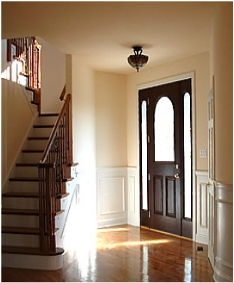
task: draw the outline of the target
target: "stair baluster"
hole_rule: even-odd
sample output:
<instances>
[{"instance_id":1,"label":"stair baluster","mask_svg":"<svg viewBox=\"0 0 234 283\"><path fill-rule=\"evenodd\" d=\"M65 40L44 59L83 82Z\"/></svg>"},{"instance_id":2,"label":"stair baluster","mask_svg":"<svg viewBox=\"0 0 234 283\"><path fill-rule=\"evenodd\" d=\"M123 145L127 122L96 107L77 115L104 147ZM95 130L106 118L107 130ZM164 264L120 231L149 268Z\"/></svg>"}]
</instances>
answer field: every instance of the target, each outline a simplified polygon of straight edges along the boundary
<instances>
[{"instance_id":1,"label":"stair baluster","mask_svg":"<svg viewBox=\"0 0 234 283\"><path fill-rule=\"evenodd\" d=\"M71 94L68 94L62 109L53 129L47 144L42 158L38 166L39 174L39 205L40 213L39 211L40 231L40 247L43 252L52 253L56 251L55 224L55 217L58 210L56 199L56 197L65 193L63 183L67 178L67 167L71 164L70 143L71 141L69 127Z\"/></svg>"}]
</instances>

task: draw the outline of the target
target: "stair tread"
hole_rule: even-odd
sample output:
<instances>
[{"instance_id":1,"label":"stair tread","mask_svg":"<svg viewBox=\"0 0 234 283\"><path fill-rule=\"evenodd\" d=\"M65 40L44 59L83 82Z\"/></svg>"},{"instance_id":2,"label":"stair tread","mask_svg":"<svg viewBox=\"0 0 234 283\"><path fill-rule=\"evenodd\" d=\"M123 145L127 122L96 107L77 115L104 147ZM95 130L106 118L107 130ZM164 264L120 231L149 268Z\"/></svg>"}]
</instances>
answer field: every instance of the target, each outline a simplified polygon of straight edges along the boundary
<instances>
[{"instance_id":1,"label":"stair tread","mask_svg":"<svg viewBox=\"0 0 234 283\"><path fill-rule=\"evenodd\" d=\"M63 182L68 182L74 180L74 177L65 177L67 178L63 178L62 181Z\"/></svg>"},{"instance_id":2,"label":"stair tread","mask_svg":"<svg viewBox=\"0 0 234 283\"><path fill-rule=\"evenodd\" d=\"M36 136L31 136L33 137L28 137L28 140L45 140L49 139L49 136L42 136L44 137Z\"/></svg>"},{"instance_id":3,"label":"stair tread","mask_svg":"<svg viewBox=\"0 0 234 283\"><path fill-rule=\"evenodd\" d=\"M8 181L22 181L33 182L37 182L41 180L37 177L12 177L8 179L10 180Z\"/></svg>"},{"instance_id":4,"label":"stair tread","mask_svg":"<svg viewBox=\"0 0 234 283\"><path fill-rule=\"evenodd\" d=\"M40 112L39 117L50 117L53 116L51 117L55 116L59 116L59 113L41 113Z\"/></svg>"},{"instance_id":5,"label":"stair tread","mask_svg":"<svg viewBox=\"0 0 234 283\"><path fill-rule=\"evenodd\" d=\"M37 209L20 209L6 208L2 208L2 214L12 214L27 215L39 215L39 210Z\"/></svg>"},{"instance_id":6,"label":"stair tread","mask_svg":"<svg viewBox=\"0 0 234 283\"><path fill-rule=\"evenodd\" d=\"M57 194L57 198L63 198L67 197L70 193L62 193L58 195Z\"/></svg>"},{"instance_id":7,"label":"stair tread","mask_svg":"<svg viewBox=\"0 0 234 283\"><path fill-rule=\"evenodd\" d=\"M35 124L34 126L33 124L33 128L52 128L55 126L53 124L49 124L43 125L39 124Z\"/></svg>"},{"instance_id":8,"label":"stair tread","mask_svg":"<svg viewBox=\"0 0 234 283\"><path fill-rule=\"evenodd\" d=\"M6 192L8 193L4 193L3 192L2 197L20 197L31 198L35 198L39 197L39 193L35 192Z\"/></svg>"},{"instance_id":9,"label":"stair tread","mask_svg":"<svg viewBox=\"0 0 234 283\"><path fill-rule=\"evenodd\" d=\"M64 210L61 210L56 212L56 216L61 214L64 213Z\"/></svg>"},{"instance_id":10,"label":"stair tread","mask_svg":"<svg viewBox=\"0 0 234 283\"><path fill-rule=\"evenodd\" d=\"M26 166L33 167L38 167L38 163L28 163L24 162L26 163L16 163L16 166L23 166L28 167Z\"/></svg>"},{"instance_id":11,"label":"stair tread","mask_svg":"<svg viewBox=\"0 0 234 283\"><path fill-rule=\"evenodd\" d=\"M3 226L2 229L2 233L6 233L21 234L25 234L38 235L39 233L39 228L25 227L11 227Z\"/></svg>"},{"instance_id":12,"label":"stair tread","mask_svg":"<svg viewBox=\"0 0 234 283\"><path fill-rule=\"evenodd\" d=\"M25 153L42 153L45 151L43 150L39 149L41 150L37 149L23 149L22 152Z\"/></svg>"},{"instance_id":13,"label":"stair tread","mask_svg":"<svg viewBox=\"0 0 234 283\"><path fill-rule=\"evenodd\" d=\"M77 162L72 162L74 163L70 163L66 166L73 167L78 166L80 164Z\"/></svg>"},{"instance_id":14,"label":"stair tread","mask_svg":"<svg viewBox=\"0 0 234 283\"><path fill-rule=\"evenodd\" d=\"M6 208L2 208L2 214L10 214L27 215L39 215L39 210L37 209L20 209ZM65 210L60 210L56 212L56 215L62 214L64 211Z\"/></svg>"},{"instance_id":15,"label":"stair tread","mask_svg":"<svg viewBox=\"0 0 234 283\"><path fill-rule=\"evenodd\" d=\"M20 254L24 254L39 255L52 255L50 256L56 255L60 255L64 253L64 249L60 248L56 248L56 251L54 252L50 252L49 254L40 250L39 248L29 247L7 246L2 246L2 253Z\"/></svg>"},{"instance_id":16,"label":"stair tread","mask_svg":"<svg viewBox=\"0 0 234 283\"><path fill-rule=\"evenodd\" d=\"M29 182L38 182L43 179L39 179L38 177L12 177L8 179L10 180L8 181L21 181L26 182L24 181ZM67 177L69 178L65 178L60 181L65 182L71 181L75 178L73 177Z\"/></svg>"},{"instance_id":17,"label":"stair tread","mask_svg":"<svg viewBox=\"0 0 234 283\"><path fill-rule=\"evenodd\" d=\"M6 226L2 226L2 233L17 234L26 234L35 235L39 235L39 228L31 227L14 227ZM56 228L55 227L55 232L56 232L60 229Z\"/></svg>"},{"instance_id":18,"label":"stair tread","mask_svg":"<svg viewBox=\"0 0 234 283\"><path fill-rule=\"evenodd\" d=\"M37 198L39 197L39 193L37 192L10 192L12 191L4 193L3 192L2 197L11 197L28 198ZM62 193L58 195L57 196L58 200L60 198L64 198L68 196L70 194L68 193Z\"/></svg>"}]
</instances>

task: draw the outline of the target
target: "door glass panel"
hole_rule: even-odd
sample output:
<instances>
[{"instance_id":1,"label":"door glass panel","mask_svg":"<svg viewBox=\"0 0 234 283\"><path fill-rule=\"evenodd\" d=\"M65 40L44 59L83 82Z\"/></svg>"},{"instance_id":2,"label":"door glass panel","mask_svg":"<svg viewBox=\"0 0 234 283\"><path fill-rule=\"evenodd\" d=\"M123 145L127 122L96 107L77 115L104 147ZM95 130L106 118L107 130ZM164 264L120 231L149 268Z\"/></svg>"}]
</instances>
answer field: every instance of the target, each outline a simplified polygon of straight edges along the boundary
<instances>
[{"instance_id":1,"label":"door glass panel","mask_svg":"<svg viewBox=\"0 0 234 283\"><path fill-rule=\"evenodd\" d=\"M187 218L191 218L191 205L192 201L191 190L192 186L191 181L191 172L192 168L191 163L191 122L190 124L191 119L190 108L190 96L187 92L184 96L184 217Z\"/></svg>"},{"instance_id":2,"label":"door glass panel","mask_svg":"<svg viewBox=\"0 0 234 283\"><path fill-rule=\"evenodd\" d=\"M141 118L141 133L142 131L141 139L141 143L142 149L141 147L142 158L142 162L141 166L142 170L142 209L148 210L147 191L147 105L146 101L143 101L141 107L141 113L142 117Z\"/></svg>"},{"instance_id":3,"label":"door glass panel","mask_svg":"<svg viewBox=\"0 0 234 283\"><path fill-rule=\"evenodd\" d=\"M167 97L161 97L156 105L155 112L154 128L155 138L155 161L174 161L174 111L172 103Z\"/></svg>"}]
</instances>

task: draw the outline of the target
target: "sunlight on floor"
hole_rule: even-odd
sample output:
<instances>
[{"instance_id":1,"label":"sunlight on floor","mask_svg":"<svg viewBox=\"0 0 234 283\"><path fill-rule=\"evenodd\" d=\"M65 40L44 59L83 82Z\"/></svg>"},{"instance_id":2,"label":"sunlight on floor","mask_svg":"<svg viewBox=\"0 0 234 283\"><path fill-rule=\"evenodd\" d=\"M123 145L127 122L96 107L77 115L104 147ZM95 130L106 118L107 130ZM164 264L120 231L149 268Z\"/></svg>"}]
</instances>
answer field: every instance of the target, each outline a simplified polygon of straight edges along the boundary
<instances>
[{"instance_id":1,"label":"sunlight on floor","mask_svg":"<svg viewBox=\"0 0 234 283\"><path fill-rule=\"evenodd\" d=\"M191 258L185 258L184 263L184 281L187 282L191 282L192 280L191 271L192 273L192 262Z\"/></svg>"},{"instance_id":2,"label":"sunlight on floor","mask_svg":"<svg viewBox=\"0 0 234 283\"><path fill-rule=\"evenodd\" d=\"M95 243L96 237L96 224L94 220L95 219L87 207L84 202L82 203L79 191L77 190L76 194L72 202L67 220L63 237L63 243L65 251L78 249L78 247L85 246L87 251L87 247Z\"/></svg>"},{"instance_id":3,"label":"sunlight on floor","mask_svg":"<svg viewBox=\"0 0 234 283\"><path fill-rule=\"evenodd\" d=\"M129 229L127 228L101 228L97 230L97 233L114 232L127 231L129 231Z\"/></svg>"},{"instance_id":4,"label":"sunlight on floor","mask_svg":"<svg viewBox=\"0 0 234 283\"><path fill-rule=\"evenodd\" d=\"M81 205L79 197L79 193L74 199L71 206L69 215L67 221L63 242L65 251L72 250L79 250L79 254L83 254L84 258L86 253L99 249L114 249L120 247L140 246L144 246L152 244L166 244L172 240L166 239L158 239L143 241L141 241L139 236L136 240L130 239L130 242L127 238L120 242L116 242L114 238L109 242L97 241L97 235L104 233L114 233L112 232L121 233L127 233L130 229L126 227L109 227L97 229L95 224L92 225L90 219L92 218L87 218L88 211Z\"/></svg>"},{"instance_id":5,"label":"sunlight on floor","mask_svg":"<svg viewBox=\"0 0 234 283\"><path fill-rule=\"evenodd\" d=\"M162 239L160 240L155 240L139 241L127 241L115 243L106 244L105 246L110 249L122 246L144 246L150 244L164 244L170 242L171 240Z\"/></svg>"}]
</instances>

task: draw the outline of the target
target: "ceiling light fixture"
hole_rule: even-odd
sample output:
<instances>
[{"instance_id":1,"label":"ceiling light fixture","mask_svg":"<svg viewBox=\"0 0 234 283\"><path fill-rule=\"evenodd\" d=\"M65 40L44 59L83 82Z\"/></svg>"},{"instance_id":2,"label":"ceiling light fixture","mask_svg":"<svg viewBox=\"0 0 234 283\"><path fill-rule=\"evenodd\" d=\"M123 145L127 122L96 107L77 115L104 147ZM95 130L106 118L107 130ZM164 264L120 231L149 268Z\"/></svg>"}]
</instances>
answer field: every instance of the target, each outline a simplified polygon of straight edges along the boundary
<instances>
[{"instance_id":1,"label":"ceiling light fixture","mask_svg":"<svg viewBox=\"0 0 234 283\"><path fill-rule=\"evenodd\" d=\"M139 72L139 69L143 67L147 62L148 60L148 56L142 54L142 47L140 46L133 46L134 55L129 55L128 60L128 62L132 67L137 69L137 72Z\"/></svg>"}]
</instances>

